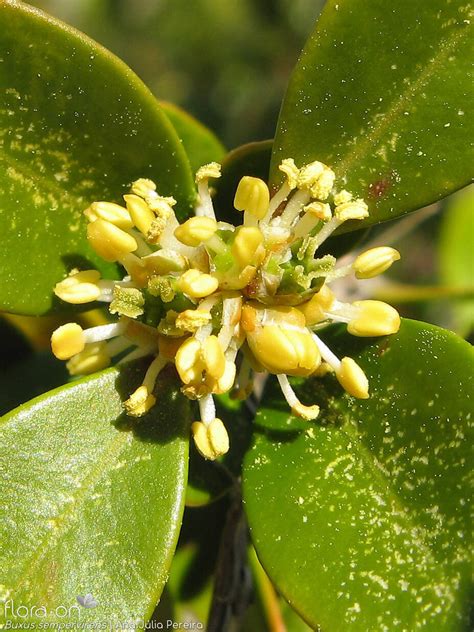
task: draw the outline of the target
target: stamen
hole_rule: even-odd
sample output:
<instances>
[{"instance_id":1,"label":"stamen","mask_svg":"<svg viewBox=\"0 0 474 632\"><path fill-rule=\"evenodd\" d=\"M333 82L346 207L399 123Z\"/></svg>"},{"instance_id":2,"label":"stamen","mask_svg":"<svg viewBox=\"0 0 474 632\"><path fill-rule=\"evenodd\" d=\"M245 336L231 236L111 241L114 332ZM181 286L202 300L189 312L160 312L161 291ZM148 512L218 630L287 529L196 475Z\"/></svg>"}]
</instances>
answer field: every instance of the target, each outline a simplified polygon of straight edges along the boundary
<instances>
[{"instance_id":1,"label":"stamen","mask_svg":"<svg viewBox=\"0 0 474 632\"><path fill-rule=\"evenodd\" d=\"M198 187L199 202L195 209L195 216L206 216L215 220L215 214L208 184L209 178L219 178L221 174L221 168L219 164L214 162L200 168L196 174L196 180Z\"/></svg>"},{"instance_id":2,"label":"stamen","mask_svg":"<svg viewBox=\"0 0 474 632\"><path fill-rule=\"evenodd\" d=\"M125 322L121 321L122 322L108 324L106 325L101 325L88 329L84 331L84 338L86 343L92 343L107 340L114 337L124 333L126 326Z\"/></svg>"},{"instance_id":3,"label":"stamen","mask_svg":"<svg viewBox=\"0 0 474 632\"><path fill-rule=\"evenodd\" d=\"M145 375L143 382L143 386L145 386L149 392L152 392L155 386L156 380L161 370L165 367L168 362L166 359L159 355L152 361Z\"/></svg>"},{"instance_id":4,"label":"stamen","mask_svg":"<svg viewBox=\"0 0 474 632\"><path fill-rule=\"evenodd\" d=\"M317 418L320 410L318 405L307 406L301 403L291 386L286 375L284 374L278 374L277 377L283 394L293 413L298 416L306 420L313 420Z\"/></svg>"},{"instance_id":5,"label":"stamen","mask_svg":"<svg viewBox=\"0 0 474 632\"><path fill-rule=\"evenodd\" d=\"M301 212L310 199L310 193L304 190L302 191L298 191L293 194L279 219L279 225L287 227L290 227Z\"/></svg>"},{"instance_id":6,"label":"stamen","mask_svg":"<svg viewBox=\"0 0 474 632\"><path fill-rule=\"evenodd\" d=\"M321 355L325 362L331 366L336 373L341 367L341 362L339 359L319 337L312 331L312 337L318 347Z\"/></svg>"},{"instance_id":7,"label":"stamen","mask_svg":"<svg viewBox=\"0 0 474 632\"><path fill-rule=\"evenodd\" d=\"M199 405L201 420L205 425L209 425L216 417L216 410L212 394L208 394L210 395L206 395L199 400Z\"/></svg>"}]
</instances>

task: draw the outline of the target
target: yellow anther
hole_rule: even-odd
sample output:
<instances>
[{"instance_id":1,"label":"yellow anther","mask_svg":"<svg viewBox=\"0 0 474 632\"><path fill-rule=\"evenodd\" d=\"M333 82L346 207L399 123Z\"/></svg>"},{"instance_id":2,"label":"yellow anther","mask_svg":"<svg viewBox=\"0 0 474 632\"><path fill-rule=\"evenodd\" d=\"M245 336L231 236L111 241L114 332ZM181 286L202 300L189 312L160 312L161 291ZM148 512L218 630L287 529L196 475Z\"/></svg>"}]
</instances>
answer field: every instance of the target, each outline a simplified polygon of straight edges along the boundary
<instances>
[{"instance_id":1,"label":"yellow anther","mask_svg":"<svg viewBox=\"0 0 474 632\"><path fill-rule=\"evenodd\" d=\"M156 184L152 180L148 179L140 178L132 183L131 189L132 193L145 199L152 195L156 190Z\"/></svg>"},{"instance_id":2,"label":"yellow anther","mask_svg":"<svg viewBox=\"0 0 474 632\"><path fill-rule=\"evenodd\" d=\"M329 204L317 201L313 201L304 207L303 211L323 221L329 221L332 217L330 205Z\"/></svg>"},{"instance_id":3,"label":"yellow anther","mask_svg":"<svg viewBox=\"0 0 474 632\"><path fill-rule=\"evenodd\" d=\"M201 422L194 422L191 427L195 444L197 449L203 457L209 460L213 460L227 453L229 449L229 441L228 434L223 423L220 419L216 418L209 424L205 424Z\"/></svg>"},{"instance_id":4,"label":"yellow anther","mask_svg":"<svg viewBox=\"0 0 474 632\"><path fill-rule=\"evenodd\" d=\"M305 190L309 191L312 197L321 200L326 200L332 189L335 178L335 173L328 167L319 161L315 161L301 168L298 178L298 187Z\"/></svg>"},{"instance_id":5,"label":"yellow anther","mask_svg":"<svg viewBox=\"0 0 474 632\"><path fill-rule=\"evenodd\" d=\"M283 172L287 179L287 183L291 190L292 189L296 188L298 183L298 179L300 171L296 166L294 160L290 158L291 159L284 159L279 166L279 170Z\"/></svg>"},{"instance_id":6,"label":"yellow anther","mask_svg":"<svg viewBox=\"0 0 474 632\"><path fill-rule=\"evenodd\" d=\"M205 367L206 373L212 378L218 380L224 375L226 363L224 353L216 335L212 335L207 337L202 344L201 351L201 357Z\"/></svg>"},{"instance_id":7,"label":"yellow anther","mask_svg":"<svg viewBox=\"0 0 474 632\"><path fill-rule=\"evenodd\" d=\"M199 168L197 172L195 177L196 183L199 183L207 180L211 178L219 178L221 174L221 165L215 162L210 163L205 165Z\"/></svg>"},{"instance_id":8,"label":"yellow anther","mask_svg":"<svg viewBox=\"0 0 474 632\"><path fill-rule=\"evenodd\" d=\"M336 207L334 212L336 217L341 221L354 220L360 220L365 218L369 215L368 211L368 207L366 203L361 199L356 200L347 202L340 205Z\"/></svg>"},{"instance_id":9,"label":"yellow anther","mask_svg":"<svg viewBox=\"0 0 474 632\"><path fill-rule=\"evenodd\" d=\"M369 386L367 378L364 372L361 368L352 358L344 357L341 361L340 367L335 372L337 378L342 387L351 395L357 398L366 399L370 396L368 390Z\"/></svg>"},{"instance_id":10,"label":"yellow anther","mask_svg":"<svg viewBox=\"0 0 474 632\"><path fill-rule=\"evenodd\" d=\"M305 317L307 327L323 321L326 319L325 311L329 310L335 299L334 294L327 285L323 285L321 288L309 301L298 306L298 308L303 314Z\"/></svg>"},{"instance_id":11,"label":"yellow anther","mask_svg":"<svg viewBox=\"0 0 474 632\"><path fill-rule=\"evenodd\" d=\"M246 336L250 349L258 362L262 364L265 369L274 374L283 374L299 376L307 376L314 372L321 362L321 358L318 348L309 331L304 325L304 316L295 308L277 307L272 309L256 308L257 315L265 321L273 324L257 324L253 331L246 330ZM246 325L247 315L244 309L244 321Z\"/></svg>"},{"instance_id":12,"label":"yellow anther","mask_svg":"<svg viewBox=\"0 0 474 632\"><path fill-rule=\"evenodd\" d=\"M185 384L200 381L202 377L202 373L205 367L201 355L201 344L196 338L192 337L186 340L179 348L175 359L175 365L182 382Z\"/></svg>"},{"instance_id":13,"label":"yellow anther","mask_svg":"<svg viewBox=\"0 0 474 632\"><path fill-rule=\"evenodd\" d=\"M396 261L400 259L400 254L396 249L389 247L377 247L368 250L357 257L353 264L353 268L355 272L355 276L359 279L366 279L374 277L384 272Z\"/></svg>"},{"instance_id":14,"label":"yellow anther","mask_svg":"<svg viewBox=\"0 0 474 632\"><path fill-rule=\"evenodd\" d=\"M157 196L158 197L153 197L146 200L150 209L154 212L160 217L167 220L173 215L173 207L177 202L173 197L169 197Z\"/></svg>"},{"instance_id":15,"label":"yellow anther","mask_svg":"<svg viewBox=\"0 0 474 632\"><path fill-rule=\"evenodd\" d=\"M232 248L232 253L240 267L243 268L248 265L256 266L260 264L265 256L265 250L263 244L263 236L260 230L256 227L251 227L241 226L236 230L236 234Z\"/></svg>"},{"instance_id":16,"label":"yellow anther","mask_svg":"<svg viewBox=\"0 0 474 632\"><path fill-rule=\"evenodd\" d=\"M174 232L175 237L182 243L188 246L195 247L211 238L217 230L217 222L212 218L204 216L199 216L197 217L193 217L177 227Z\"/></svg>"},{"instance_id":17,"label":"yellow anther","mask_svg":"<svg viewBox=\"0 0 474 632\"><path fill-rule=\"evenodd\" d=\"M51 345L53 354L60 360L67 360L84 350L85 344L85 338L83 330L81 326L75 323L68 323L61 326L54 331L51 338Z\"/></svg>"},{"instance_id":18,"label":"yellow anther","mask_svg":"<svg viewBox=\"0 0 474 632\"><path fill-rule=\"evenodd\" d=\"M142 385L124 402L124 407L128 416L139 417L144 415L156 404L156 398L148 390L146 386Z\"/></svg>"},{"instance_id":19,"label":"yellow anther","mask_svg":"<svg viewBox=\"0 0 474 632\"><path fill-rule=\"evenodd\" d=\"M107 352L106 342L90 343L79 353L75 355L67 362L66 366L71 376L72 375L87 375L106 368L110 365L111 359Z\"/></svg>"},{"instance_id":20,"label":"yellow anther","mask_svg":"<svg viewBox=\"0 0 474 632\"><path fill-rule=\"evenodd\" d=\"M318 417L320 410L319 406L317 405L306 406L300 402L298 402L293 405L292 409L292 413L297 416L302 418L308 421L316 419Z\"/></svg>"},{"instance_id":21,"label":"yellow anther","mask_svg":"<svg viewBox=\"0 0 474 632\"><path fill-rule=\"evenodd\" d=\"M183 331L194 332L211 321L211 314L207 311L197 309L195 310L186 310L180 313L176 319L175 324L178 329L182 329Z\"/></svg>"},{"instance_id":22,"label":"yellow anther","mask_svg":"<svg viewBox=\"0 0 474 632\"><path fill-rule=\"evenodd\" d=\"M156 275L165 275L171 272L181 272L185 270L188 264L187 259L175 251L168 249L163 249L144 257L141 260L144 265L149 272Z\"/></svg>"},{"instance_id":23,"label":"yellow anther","mask_svg":"<svg viewBox=\"0 0 474 632\"><path fill-rule=\"evenodd\" d=\"M134 224L142 234L146 236L155 218L154 214L145 201L140 197L136 195L123 195L126 205Z\"/></svg>"},{"instance_id":24,"label":"yellow anther","mask_svg":"<svg viewBox=\"0 0 474 632\"><path fill-rule=\"evenodd\" d=\"M133 237L113 224L101 219L97 219L88 225L87 230L87 237L90 244L97 253L100 256L107 261L113 262L123 257L125 254L133 252L137 249L137 242Z\"/></svg>"},{"instance_id":25,"label":"yellow anther","mask_svg":"<svg viewBox=\"0 0 474 632\"><path fill-rule=\"evenodd\" d=\"M237 188L234 199L234 206L237 210L248 212L259 220L265 217L268 209L270 198L269 190L267 184L259 178L248 176L244 176L240 181Z\"/></svg>"},{"instance_id":26,"label":"yellow anther","mask_svg":"<svg viewBox=\"0 0 474 632\"><path fill-rule=\"evenodd\" d=\"M72 274L55 286L54 291L55 295L64 301L73 304L83 304L97 300L101 292L97 284L100 280L100 273L95 270L87 270Z\"/></svg>"},{"instance_id":27,"label":"yellow anther","mask_svg":"<svg viewBox=\"0 0 474 632\"><path fill-rule=\"evenodd\" d=\"M133 227L133 222L127 209L117 204L101 201L92 203L90 207L84 211L84 214L91 223L97 219L102 219L111 223L120 228L125 229Z\"/></svg>"},{"instance_id":28,"label":"yellow anther","mask_svg":"<svg viewBox=\"0 0 474 632\"><path fill-rule=\"evenodd\" d=\"M400 317L397 311L391 306L381 301L371 300L355 301L353 305L357 310L357 316L350 321L347 327L348 332L353 335L361 337L366 337L387 335L395 333L399 330L400 324Z\"/></svg>"},{"instance_id":29,"label":"yellow anther","mask_svg":"<svg viewBox=\"0 0 474 632\"><path fill-rule=\"evenodd\" d=\"M352 194L345 190L343 190L334 195L334 204L337 206L350 202L352 199Z\"/></svg>"},{"instance_id":30,"label":"yellow anther","mask_svg":"<svg viewBox=\"0 0 474 632\"><path fill-rule=\"evenodd\" d=\"M222 394L227 392L231 389L234 384L236 375L236 368L235 363L230 361L226 360L225 365L225 369L223 374L218 380L214 380L212 384L212 392L216 394Z\"/></svg>"},{"instance_id":31,"label":"yellow anther","mask_svg":"<svg viewBox=\"0 0 474 632\"><path fill-rule=\"evenodd\" d=\"M178 280L177 285L180 290L192 298L202 298L208 296L217 290L219 283L217 279L209 274L203 273L196 269L189 269L181 275L181 276Z\"/></svg>"},{"instance_id":32,"label":"yellow anther","mask_svg":"<svg viewBox=\"0 0 474 632\"><path fill-rule=\"evenodd\" d=\"M151 244L158 244L162 236L167 224L167 220L161 217L155 217L152 221L148 230L146 234L146 241Z\"/></svg>"}]
</instances>

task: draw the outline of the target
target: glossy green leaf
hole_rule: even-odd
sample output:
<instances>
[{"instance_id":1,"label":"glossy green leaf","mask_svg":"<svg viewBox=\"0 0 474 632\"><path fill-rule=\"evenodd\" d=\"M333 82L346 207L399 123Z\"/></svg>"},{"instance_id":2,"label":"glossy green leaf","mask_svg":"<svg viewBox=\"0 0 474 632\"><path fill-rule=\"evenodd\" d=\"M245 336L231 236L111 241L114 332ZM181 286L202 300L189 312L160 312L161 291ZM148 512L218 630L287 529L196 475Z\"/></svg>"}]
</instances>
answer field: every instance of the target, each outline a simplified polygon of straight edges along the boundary
<instances>
[{"instance_id":1,"label":"glossy green leaf","mask_svg":"<svg viewBox=\"0 0 474 632\"><path fill-rule=\"evenodd\" d=\"M404 321L398 335L379 339L356 339L337 329L321 334L338 355L352 355L367 373L371 387L371 399L358 401L343 394L334 377L304 382L298 390L303 401L321 403L320 419L312 424L291 416L274 382L265 395L256 423L256 439L244 462L244 498L253 541L262 564L283 595L311 626L321 625L323 631L412 630L455 631L466 627L470 570L469 471L472 436L474 364L472 347L450 332L414 321Z\"/></svg>"},{"instance_id":2,"label":"glossy green leaf","mask_svg":"<svg viewBox=\"0 0 474 632\"><path fill-rule=\"evenodd\" d=\"M149 618L165 583L181 524L187 468L188 403L179 393L167 374L159 381L160 401L147 416L134 422L124 415L121 402L141 381L145 366L141 363L121 370L112 369L54 391L15 410L0 421L0 470L3 483L0 528L0 598L6 601L0 622L15 620L11 615L20 605L30 608L28 621L68 622L85 621L115 622ZM92 592L99 605L93 609L81 608L75 598ZM47 615L33 614L31 608L43 606Z\"/></svg>"},{"instance_id":3,"label":"glossy green leaf","mask_svg":"<svg viewBox=\"0 0 474 632\"><path fill-rule=\"evenodd\" d=\"M214 197L214 203L217 217L223 221L229 221L235 225L242 224L242 213L235 210L233 205L236 188L242 176L251 176L258 177L267 182L273 141L269 140L245 144L229 152L222 162L222 176L215 183L216 193Z\"/></svg>"},{"instance_id":4,"label":"glossy green leaf","mask_svg":"<svg viewBox=\"0 0 474 632\"><path fill-rule=\"evenodd\" d=\"M173 104L166 101L159 101L160 106L171 122L184 147L194 173L202 166L213 161L220 162L227 151L215 134L195 118L181 108Z\"/></svg>"},{"instance_id":5,"label":"glossy green leaf","mask_svg":"<svg viewBox=\"0 0 474 632\"><path fill-rule=\"evenodd\" d=\"M450 201L444 217L440 232L439 251L440 282L449 287L460 288L474 292L474 254L471 238L474 234L474 185L454 195ZM452 300L454 326L460 335L467 336L474 330L474 300L471 296L465 298Z\"/></svg>"},{"instance_id":6,"label":"glossy green leaf","mask_svg":"<svg viewBox=\"0 0 474 632\"><path fill-rule=\"evenodd\" d=\"M275 140L271 174L272 183L277 184L282 177L277 168L283 158L293 157L298 165L317 159L332 166L337 176L336 186L345 188L368 201L370 214L364 225L380 222L424 206L465 185L470 179L473 157L466 139L472 135L474 91L468 77L473 33L469 18L469 3L465 1L432 0L414 5L413 0L398 0L389 4L380 0L329 0L297 64L285 97ZM360 228L361 223L346 224L344 230Z\"/></svg>"},{"instance_id":7,"label":"glossy green leaf","mask_svg":"<svg viewBox=\"0 0 474 632\"><path fill-rule=\"evenodd\" d=\"M0 179L0 227L3 237L0 261L1 276L0 309L27 314L44 314L54 305L51 289L71 268L96 266L109 276L114 275L115 267L100 260L87 245L83 211L92 201L102 199L120 202L133 180L139 177L150 177L159 183L162 194L176 196L182 216L189 212L194 189L188 161L174 130L152 95L131 70L106 50L77 31L15 0L2 0L0 4L0 88L3 94L0 109L0 161L2 165Z\"/></svg>"}]
</instances>

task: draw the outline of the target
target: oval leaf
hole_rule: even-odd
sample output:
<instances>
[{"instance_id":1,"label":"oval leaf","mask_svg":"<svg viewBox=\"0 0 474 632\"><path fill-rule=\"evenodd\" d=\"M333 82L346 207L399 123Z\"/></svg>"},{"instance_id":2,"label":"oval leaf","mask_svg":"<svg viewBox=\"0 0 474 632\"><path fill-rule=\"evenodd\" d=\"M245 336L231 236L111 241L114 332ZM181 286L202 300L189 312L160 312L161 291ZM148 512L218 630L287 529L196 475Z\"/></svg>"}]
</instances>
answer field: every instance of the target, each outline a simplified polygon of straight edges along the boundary
<instances>
[{"instance_id":1,"label":"oval leaf","mask_svg":"<svg viewBox=\"0 0 474 632\"><path fill-rule=\"evenodd\" d=\"M160 106L171 122L177 134L183 145L194 173L202 166L213 161L220 162L226 152L225 148L214 133L206 127L199 121L181 108L173 104L166 101L159 101Z\"/></svg>"},{"instance_id":2,"label":"oval leaf","mask_svg":"<svg viewBox=\"0 0 474 632\"><path fill-rule=\"evenodd\" d=\"M142 364L120 370L112 369L56 390L17 409L0 421L0 470L3 482L0 527L0 599L4 601L3 615L0 608L0 622L15 620L14 613L25 612L20 606L28 607L28 621L68 622L146 620L153 610L165 583L180 528L187 471L187 438L188 402L181 397L165 375L161 381L160 403L145 417L134 423L123 415L121 402L144 376ZM44 607L46 615L32 610L33 606ZM88 594L98 603L94 608Z\"/></svg>"},{"instance_id":3,"label":"oval leaf","mask_svg":"<svg viewBox=\"0 0 474 632\"><path fill-rule=\"evenodd\" d=\"M0 309L27 314L43 314L53 307L52 288L72 267L96 267L110 277L116 268L99 259L88 246L82 212L92 201L102 199L119 202L133 180L141 176L158 180L161 194L176 196L182 214L186 216L195 193L188 161L174 130L152 95L131 70L110 53L77 31L27 6L13 0L0 2L0 88L3 95L0 110L0 226L3 237L0 265L3 274L0 295Z\"/></svg>"},{"instance_id":4,"label":"oval leaf","mask_svg":"<svg viewBox=\"0 0 474 632\"><path fill-rule=\"evenodd\" d=\"M327 632L345 629L353 631L408 629L461 630L468 595L470 570L469 473L469 428L473 415L474 354L469 345L450 332L412 321L405 321L398 335L379 339L353 339L339 329L331 336L331 347L341 355L351 354L368 374L371 386L371 399L357 401L343 394L333 377L305 382L299 392L304 401L321 403L321 419L313 425L290 416L280 394L272 387L267 391L257 421L257 432L253 449L248 452L244 464L244 495L253 541L264 568L285 597L313 627L319 624Z\"/></svg>"},{"instance_id":5,"label":"oval leaf","mask_svg":"<svg viewBox=\"0 0 474 632\"><path fill-rule=\"evenodd\" d=\"M467 78L472 38L468 2L439 0L415 4L410 0L399 0L389 5L378 0L329 0L292 76L279 120L271 171L273 184L280 183L281 175L277 168L283 158L293 157L299 165L317 159L331 165L337 176L336 186L345 188L369 202L370 217L363 222L367 225L392 218L426 205L465 185L470 179L473 159L466 139L472 131L472 106L474 95ZM346 226L345 230L360 228L361 222Z\"/></svg>"}]
</instances>

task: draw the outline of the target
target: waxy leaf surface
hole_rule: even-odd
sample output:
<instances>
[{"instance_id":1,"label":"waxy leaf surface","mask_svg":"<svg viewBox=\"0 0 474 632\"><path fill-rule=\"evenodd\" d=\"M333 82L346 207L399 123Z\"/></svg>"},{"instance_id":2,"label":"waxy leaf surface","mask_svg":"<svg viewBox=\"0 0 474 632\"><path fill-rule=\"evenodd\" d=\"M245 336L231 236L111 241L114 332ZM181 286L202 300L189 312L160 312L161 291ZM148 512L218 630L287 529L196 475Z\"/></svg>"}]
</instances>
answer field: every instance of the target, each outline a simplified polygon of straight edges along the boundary
<instances>
[{"instance_id":1,"label":"waxy leaf surface","mask_svg":"<svg viewBox=\"0 0 474 632\"><path fill-rule=\"evenodd\" d=\"M2 0L0 4L0 88L2 95L0 106L0 228L2 233L0 309L24 314L43 314L56 305L51 288L71 269L97 267L106 275L112 276L116 268L97 257L87 243L83 210L94 200L121 202L132 181L140 177L149 177L159 182L160 194L173 196L179 201L178 212L183 216L188 214L194 194L191 172L185 153L172 126L149 91L129 68L110 53L82 34L34 9L13 0Z\"/></svg>"},{"instance_id":2,"label":"waxy leaf surface","mask_svg":"<svg viewBox=\"0 0 474 632\"><path fill-rule=\"evenodd\" d=\"M470 179L473 157L467 141L473 130L472 104L474 100L473 85L467 78L472 50L473 35L468 2L439 0L417 3L407 0L388 3L378 0L329 0L295 68L284 101L275 139L271 174L272 184L277 185L283 178L277 167L283 158L293 157L298 165L319 159L336 171L336 187L345 188L368 202L370 215L363 225L380 222L424 206L465 185ZM343 230L361 228L361 222L344 225Z\"/></svg>"},{"instance_id":3,"label":"waxy leaf surface","mask_svg":"<svg viewBox=\"0 0 474 632\"><path fill-rule=\"evenodd\" d=\"M404 321L398 335L376 339L355 339L337 328L320 334L340 356L349 354L364 368L370 380L371 398L358 401L344 394L333 376L305 382L298 390L303 401L321 403L320 419L311 423L292 417L274 384L267 389L256 422L255 441L244 462L244 498L253 541L262 564L285 598L313 626L320 624L324 631L411 630L449 631L466 629L470 568L469 474L473 411L474 355L470 346L451 332L413 321Z\"/></svg>"},{"instance_id":4,"label":"waxy leaf surface","mask_svg":"<svg viewBox=\"0 0 474 632\"><path fill-rule=\"evenodd\" d=\"M172 124L177 134L183 145L194 173L202 166L213 161L220 162L226 153L226 149L212 131L191 115L181 108L171 103L164 101L159 101L160 106L165 113Z\"/></svg>"},{"instance_id":5,"label":"waxy leaf surface","mask_svg":"<svg viewBox=\"0 0 474 632\"><path fill-rule=\"evenodd\" d=\"M147 619L151 614L164 586L181 524L187 471L188 403L174 387L173 379L164 374L159 384L160 402L144 417L134 422L124 415L121 402L141 381L145 367L140 363L120 370L112 369L53 391L15 410L0 420L0 472L3 483L0 525L0 597L5 604L0 611L0 623L17 620L12 615L21 605L30 608L28 622L45 621L59 623L65 607L68 622L115 622ZM91 593L98 604L94 609L81 608L75 598ZM46 616L32 614L33 605L45 608Z\"/></svg>"}]
</instances>

